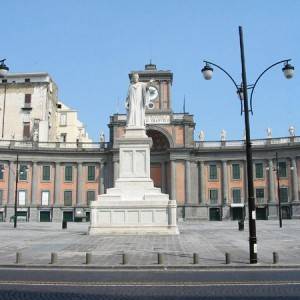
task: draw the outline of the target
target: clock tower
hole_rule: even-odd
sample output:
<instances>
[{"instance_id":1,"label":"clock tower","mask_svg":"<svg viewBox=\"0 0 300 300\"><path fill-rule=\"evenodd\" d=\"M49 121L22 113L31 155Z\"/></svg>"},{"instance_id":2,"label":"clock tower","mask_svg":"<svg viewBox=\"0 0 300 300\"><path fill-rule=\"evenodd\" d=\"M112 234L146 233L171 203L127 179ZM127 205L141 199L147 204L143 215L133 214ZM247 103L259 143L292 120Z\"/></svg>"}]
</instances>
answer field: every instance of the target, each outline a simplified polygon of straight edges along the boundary
<instances>
[{"instance_id":1,"label":"clock tower","mask_svg":"<svg viewBox=\"0 0 300 300\"><path fill-rule=\"evenodd\" d=\"M139 73L139 81L144 82L149 82L152 78L154 81L149 88L150 94L150 103L146 109L146 113L169 113L172 111L171 94L171 87L173 79L173 73L168 70L157 70L156 65L151 63L145 65L145 70L139 71L133 71L129 73L129 77L131 81L133 73Z\"/></svg>"}]
</instances>

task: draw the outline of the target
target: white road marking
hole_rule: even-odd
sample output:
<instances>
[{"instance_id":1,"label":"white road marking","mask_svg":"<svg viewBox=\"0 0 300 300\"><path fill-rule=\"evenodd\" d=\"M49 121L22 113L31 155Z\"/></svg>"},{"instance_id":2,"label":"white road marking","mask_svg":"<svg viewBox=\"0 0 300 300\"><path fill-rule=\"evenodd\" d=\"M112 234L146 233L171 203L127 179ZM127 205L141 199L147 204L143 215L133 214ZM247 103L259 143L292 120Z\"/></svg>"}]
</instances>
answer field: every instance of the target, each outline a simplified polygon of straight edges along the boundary
<instances>
[{"instance_id":1,"label":"white road marking","mask_svg":"<svg viewBox=\"0 0 300 300\"><path fill-rule=\"evenodd\" d=\"M276 282L272 281L258 282L199 282L172 282L168 283L154 282L127 282L129 283L123 282L67 282L50 282L28 281L0 281L0 285L11 285L34 286L67 286L94 287L150 287L192 287L231 286L281 286L300 285L300 281L280 281Z\"/></svg>"}]
</instances>

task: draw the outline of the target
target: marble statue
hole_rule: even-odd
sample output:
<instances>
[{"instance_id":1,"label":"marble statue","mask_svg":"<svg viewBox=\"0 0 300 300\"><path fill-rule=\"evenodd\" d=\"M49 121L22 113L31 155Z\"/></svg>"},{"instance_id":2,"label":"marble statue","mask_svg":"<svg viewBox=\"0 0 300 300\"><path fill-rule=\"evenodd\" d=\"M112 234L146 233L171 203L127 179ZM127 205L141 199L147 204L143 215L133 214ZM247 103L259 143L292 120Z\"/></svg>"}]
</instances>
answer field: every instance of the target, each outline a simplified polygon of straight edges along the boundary
<instances>
[{"instance_id":1,"label":"marble statue","mask_svg":"<svg viewBox=\"0 0 300 300\"><path fill-rule=\"evenodd\" d=\"M201 130L199 134L199 139L202 143L203 142L205 138L205 134L203 130Z\"/></svg>"},{"instance_id":2,"label":"marble statue","mask_svg":"<svg viewBox=\"0 0 300 300\"><path fill-rule=\"evenodd\" d=\"M103 130L100 134L100 135L99 139L100 143L104 143L105 141L105 136Z\"/></svg>"},{"instance_id":3,"label":"marble statue","mask_svg":"<svg viewBox=\"0 0 300 300\"><path fill-rule=\"evenodd\" d=\"M222 128L221 135L221 141L225 141L226 139L226 134L227 134L225 130L223 129Z\"/></svg>"},{"instance_id":4,"label":"marble statue","mask_svg":"<svg viewBox=\"0 0 300 300\"><path fill-rule=\"evenodd\" d=\"M145 109L146 105L149 101L149 95L150 97L149 89L149 85L155 80L151 80L147 83L139 82L139 76L136 72L132 76L132 81L129 87L125 105L127 110L127 122L126 126L133 128L145 128Z\"/></svg>"},{"instance_id":5,"label":"marble statue","mask_svg":"<svg viewBox=\"0 0 300 300\"><path fill-rule=\"evenodd\" d=\"M290 136L293 137L295 136L295 130L294 126L290 126L289 129Z\"/></svg>"},{"instance_id":6,"label":"marble statue","mask_svg":"<svg viewBox=\"0 0 300 300\"><path fill-rule=\"evenodd\" d=\"M268 139L272 138L272 129L271 128L267 128L267 138L270 138Z\"/></svg>"},{"instance_id":7,"label":"marble statue","mask_svg":"<svg viewBox=\"0 0 300 300\"><path fill-rule=\"evenodd\" d=\"M39 134L37 129L36 128L33 132L33 140L34 142L38 142L39 138Z\"/></svg>"}]
</instances>

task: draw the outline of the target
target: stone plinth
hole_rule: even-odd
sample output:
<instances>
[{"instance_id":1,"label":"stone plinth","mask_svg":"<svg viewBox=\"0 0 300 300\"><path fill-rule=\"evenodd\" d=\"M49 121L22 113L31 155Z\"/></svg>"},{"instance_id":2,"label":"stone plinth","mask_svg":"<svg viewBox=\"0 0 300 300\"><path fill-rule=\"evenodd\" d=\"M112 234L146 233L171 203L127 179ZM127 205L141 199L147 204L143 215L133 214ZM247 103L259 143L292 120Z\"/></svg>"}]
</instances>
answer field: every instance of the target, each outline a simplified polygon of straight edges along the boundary
<instances>
[{"instance_id":1,"label":"stone plinth","mask_svg":"<svg viewBox=\"0 0 300 300\"><path fill-rule=\"evenodd\" d=\"M152 140L146 136L145 129L127 129L125 136L118 140L120 162L119 177L115 182L115 187L108 189L106 194L99 195L97 200L91 203L91 224L89 230L89 234L179 234L177 226L176 215L176 200L169 200L169 195L161 193L160 189L154 187L153 182L150 177L150 149Z\"/></svg>"}]
</instances>

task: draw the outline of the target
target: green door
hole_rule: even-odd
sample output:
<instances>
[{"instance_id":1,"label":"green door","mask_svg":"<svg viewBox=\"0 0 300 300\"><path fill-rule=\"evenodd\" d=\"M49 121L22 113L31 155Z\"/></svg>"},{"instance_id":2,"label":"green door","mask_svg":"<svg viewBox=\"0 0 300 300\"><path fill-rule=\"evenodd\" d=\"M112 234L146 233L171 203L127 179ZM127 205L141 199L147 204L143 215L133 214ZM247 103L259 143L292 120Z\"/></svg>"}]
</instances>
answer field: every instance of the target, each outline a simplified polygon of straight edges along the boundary
<instances>
[{"instance_id":1,"label":"green door","mask_svg":"<svg viewBox=\"0 0 300 300\"><path fill-rule=\"evenodd\" d=\"M73 212L71 211L64 211L63 214L63 221L72 222L73 222Z\"/></svg>"},{"instance_id":2,"label":"green door","mask_svg":"<svg viewBox=\"0 0 300 300\"><path fill-rule=\"evenodd\" d=\"M4 220L4 213L2 212L0 212L0 222L3 222Z\"/></svg>"},{"instance_id":3,"label":"green door","mask_svg":"<svg viewBox=\"0 0 300 300\"><path fill-rule=\"evenodd\" d=\"M242 207L232 207L232 220L243 220L244 218L244 208Z\"/></svg>"},{"instance_id":4,"label":"green door","mask_svg":"<svg viewBox=\"0 0 300 300\"><path fill-rule=\"evenodd\" d=\"M221 209L219 208L210 208L209 211L209 217L210 221L221 221Z\"/></svg>"},{"instance_id":5,"label":"green door","mask_svg":"<svg viewBox=\"0 0 300 300\"><path fill-rule=\"evenodd\" d=\"M40 211L40 222L50 222L51 220L50 215L50 211Z\"/></svg>"},{"instance_id":6,"label":"green door","mask_svg":"<svg viewBox=\"0 0 300 300\"><path fill-rule=\"evenodd\" d=\"M256 216L257 220L267 220L267 209L265 207L261 208L257 207L256 210Z\"/></svg>"}]
</instances>

